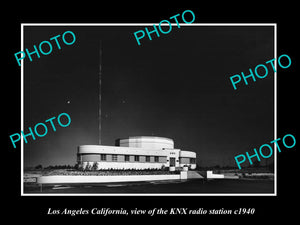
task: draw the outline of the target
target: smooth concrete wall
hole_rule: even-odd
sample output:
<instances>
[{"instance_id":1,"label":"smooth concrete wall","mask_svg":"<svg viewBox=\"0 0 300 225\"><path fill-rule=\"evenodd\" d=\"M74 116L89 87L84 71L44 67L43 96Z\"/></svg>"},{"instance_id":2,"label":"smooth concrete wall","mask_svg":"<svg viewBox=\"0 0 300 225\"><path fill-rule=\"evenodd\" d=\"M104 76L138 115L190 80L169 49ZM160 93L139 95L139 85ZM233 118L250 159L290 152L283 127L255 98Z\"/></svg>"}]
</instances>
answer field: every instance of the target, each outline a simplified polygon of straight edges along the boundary
<instances>
[{"instance_id":1,"label":"smooth concrete wall","mask_svg":"<svg viewBox=\"0 0 300 225\"><path fill-rule=\"evenodd\" d=\"M181 180L185 180L188 179L188 175L187 171L182 171L181 170L180 175Z\"/></svg>"},{"instance_id":2,"label":"smooth concrete wall","mask_svg":"<svg viewBox=\"0 0 300 225\"><path fill-rule=\"evenodd\" d=\"M37 179L37 183L40 184L61 184L80 183L102 183L123 182L131 182L148 181L169 180L177 180L181 179L181 175L179 174L175 174L177 175L144 175L112 176L46 176L38 177ZM184 173L183 175L183 179L187 179Z\"/></svg>"},{"instance_id":3,"label":"smooth concrete wall","mask_svg":"<svg viewBox=\"0 0 300 225\"><path fill-rule=\"evenodd\" d=\"M223 179L224 177L224 175L222 174L213 174L213 171L207 171L207 179Z\"/></svg>"},{"instance_id":4,"label":"smooth concrete wall","mask_svg":"<svg viewBox=\"0 0 300 225\"><path fill-rule=\"evenodd\" d=\"M180 153L179 157L195 158L196 158L196 153L191 151L185 151L181 150Z\"/></svg>"}]
</instances>

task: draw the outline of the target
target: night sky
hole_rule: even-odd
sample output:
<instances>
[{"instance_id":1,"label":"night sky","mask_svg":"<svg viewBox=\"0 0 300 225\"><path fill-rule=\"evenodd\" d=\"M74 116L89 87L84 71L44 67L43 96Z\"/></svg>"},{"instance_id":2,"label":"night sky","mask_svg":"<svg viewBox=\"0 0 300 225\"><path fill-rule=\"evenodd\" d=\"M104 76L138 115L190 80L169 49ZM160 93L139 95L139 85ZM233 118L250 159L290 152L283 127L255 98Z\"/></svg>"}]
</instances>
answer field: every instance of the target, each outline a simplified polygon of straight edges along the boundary
<instances>
[{"instance_id":1,"label":"night sky","mask_svg":"<svg viewBox=\"0 0 300 225\"><path fill-rule=\"evenodd\" d=\"M38 123L65 112L71 116L71 126L64 128L56 126L57 132L52 131L48 123L49 132L45 137L38 138L34 141L29 137L29 143L24 144L24 154L25 166L76 164L77 145L98 144L99 131L98 126L99 88L98 84L100 39L102 43L102 145L114 145L116 139L131 136L159 136L171 138L175 141L175 148L197 152L197 163L202 166L225 165L235 165L234 156L251 150L274 139L274 77L269 64L270 73L266 78L252 82L249 78L249 86L241 83L235 91L228 77L243 72L249 75L249 69L274 58L274 26L237 26L233 27L227 26L183 26L179 29L175 26L169 34L154 37L152 41L147 38L142 39L140 47L133 36L133 32L145 28L141 26L55 26L26 26L24 30L24 47L33 50L33 44L37 45L41 42L69 30L75 33L77 39L73 45L67 46L60 39L61 49L57 49L53 40L53 52L49 55L38 58L33 54L33 61L25 60L24 75L24 131ZM263 158L262 165L267 162Z\"/></svg>"}]
</instances>

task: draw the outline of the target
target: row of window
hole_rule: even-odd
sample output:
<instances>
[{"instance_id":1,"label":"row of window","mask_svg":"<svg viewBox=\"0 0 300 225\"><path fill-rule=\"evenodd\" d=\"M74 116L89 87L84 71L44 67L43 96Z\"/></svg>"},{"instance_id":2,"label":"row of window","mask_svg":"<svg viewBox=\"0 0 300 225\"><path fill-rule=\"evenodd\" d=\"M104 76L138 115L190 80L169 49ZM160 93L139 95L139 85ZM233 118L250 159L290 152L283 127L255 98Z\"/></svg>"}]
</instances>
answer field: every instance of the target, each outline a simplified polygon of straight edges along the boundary
<instances>
[{"instance_id":1,"label":"row of window","mask_svg":"<svg viewBox=\"0 0 300 225\"><path fill-rule=\"evenodd\" d=\"M112 161L118 161L118 155L112 155ZM140 156L136 155L134 157L134 161L137 162L141 161L140 160ZM106 156L105 154L101 154L101 161L106 161ZM130 160L130 155L125 155L125 162L129 162ZM154 162L159 162L159 158L158 156L154 156ZM150 162L150 156L146 156L145 159L146 162Z\"/></svg>"},{"instance_id":2,"label":"row of window","mask_svg":"<svg viewBox=\"0 0 300 225\"><path fill-rule=\"evenodd\" d=\"M131 155L122 155L112 154L111 157L111 161L115 161L114 162L121 160L119 161L123 161L128 162L133 160L136 162L137 162L141 161L139 155L129 156ZM99 155L87 154L83 154L85 155L78 155L78 161L82 161L80 160L87 161L91 161L99 159ZM145 156L145 162L160 162L159 157L160 156ZM105 154L100 154L100 160L103 161L107 161L109 160L107 156L109 155ZM134 157L131 159L130 161L130 157ZM119 157L119 156L121 156L120 160ZM151 157L153 157L152 159L151 161Z\"/></svg>"},{"instance_id":3,"label":"row of window","mask_svg":"<svg viewBox=\"0 0 300 225\"><path fill-rule=\"evenodd\" d=\"M147 162L164 163L168 161L166 157L152 156L148 156L130 155L126 155L108 154L78 154L78 161L108 161L119 162L117 161L123 162L121 161L130 162ZM186 157L180 159L180 163L195 164L196 164L196 158L186 158ZM175 161L175 158L171 158L169 159L174 159Z\"/></svg>"},{"instance_id":4,"label":"row of window","mask_svg":"<svg viewBox=\"0 0 300 225\"><path fill-rule=\"evenodd\" d=\"M196 164L196 158L190 158L190 164Z\"/></svg>"},{"instance_id":5,"label":"row of window","mask_svg":"<svg viewBox=\"0 0 300 225\"><path fill-rule=\"evenodd\" d=\"M140 160L140 156L136 155L135 154L134 159L135 162L139 162ZM129 155L125 155L125 162L128 161L130 161L130 157ZM150 162L150 156L145 156L145 160L146 162ZM159 158L158 156L154 156L154 162L159 162ZM114 159L113 157L113 161L118 161L116 160L118 159L114 160ZM115 156L117 156L116 154Z\"/></svg>"}]
</instances>

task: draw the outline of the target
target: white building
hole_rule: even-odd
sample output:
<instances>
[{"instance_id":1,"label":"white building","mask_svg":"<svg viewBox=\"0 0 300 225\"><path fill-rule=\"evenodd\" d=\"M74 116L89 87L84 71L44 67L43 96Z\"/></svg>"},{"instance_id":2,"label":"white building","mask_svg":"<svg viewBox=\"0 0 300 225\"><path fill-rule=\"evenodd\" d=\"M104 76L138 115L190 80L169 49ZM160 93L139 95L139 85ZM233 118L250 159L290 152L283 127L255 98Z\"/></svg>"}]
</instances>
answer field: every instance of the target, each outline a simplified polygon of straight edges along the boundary
<instances>
[{"instance_id":1,"label":"white building","mask_svg":"<svg viewBox=\"0 0 300 225\"><path fill-rule=\"evenodd\" d=\"M119 139L119 146L89 145L82 145L78 147L77 159L78 165L82 166L83 168L95 166L97 170L114 169L134 169L138 170L149 169L158 169L169 168L171 171L186 166L192 169L196 169L196 152L184 151L174 148L174 141L168 138L147 136L139 136L137 137L130 137L127 139Z\"/></svg>"}]
</instances>

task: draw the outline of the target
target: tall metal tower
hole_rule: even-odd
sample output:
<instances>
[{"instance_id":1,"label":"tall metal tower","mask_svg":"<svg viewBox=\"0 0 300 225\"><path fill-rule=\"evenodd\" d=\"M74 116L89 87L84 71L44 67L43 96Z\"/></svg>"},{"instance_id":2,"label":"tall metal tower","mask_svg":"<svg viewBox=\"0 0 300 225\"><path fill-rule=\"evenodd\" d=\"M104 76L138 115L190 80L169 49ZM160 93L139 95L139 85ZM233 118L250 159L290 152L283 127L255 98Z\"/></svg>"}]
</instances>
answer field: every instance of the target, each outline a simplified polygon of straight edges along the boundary
<instances>
[{"instance_id":1,"label":"tall metal tower","mask_svg":"<svg viewBox=\"0 0 300 225\"><path fill-rule=\"evenodd\" d=\"M101 86L102 74L102 40L100 40L100 44L99 48L100 46L99 57L99 107L98 114L99 126L98 124L99 128L99 145L101 145L101 121L102 123L101 118L101 112L102 104L101 106L102 101L101 96L102 90Z\"/></svg>"}]
</instances>

